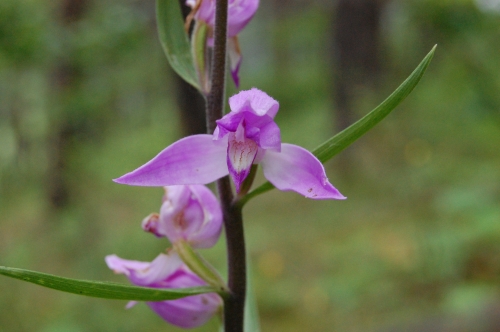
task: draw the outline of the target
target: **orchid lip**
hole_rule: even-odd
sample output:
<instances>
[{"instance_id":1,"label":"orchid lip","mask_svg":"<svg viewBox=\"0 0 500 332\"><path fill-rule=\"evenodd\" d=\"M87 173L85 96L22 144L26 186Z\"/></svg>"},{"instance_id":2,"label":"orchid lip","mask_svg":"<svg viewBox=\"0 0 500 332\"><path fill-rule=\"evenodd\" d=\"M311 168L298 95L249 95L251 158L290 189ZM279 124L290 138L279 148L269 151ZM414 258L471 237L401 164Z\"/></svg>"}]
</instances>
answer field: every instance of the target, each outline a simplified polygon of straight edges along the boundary
<instances>
[{"instance_id":1,"label":"orchid lip","mask_svg":"<svg viewBox=\"0 0 500 332\"><path fill-rule=\"evenodd\" d=\"M235 184L236 190L238 192L240 191L240 187L243 182L248 175L251 167L259 150L257 144L253 141L249 139L244 139L240 141L230 138L229 140L227 158L229 172Z\"/></svg>"}]
</instances>

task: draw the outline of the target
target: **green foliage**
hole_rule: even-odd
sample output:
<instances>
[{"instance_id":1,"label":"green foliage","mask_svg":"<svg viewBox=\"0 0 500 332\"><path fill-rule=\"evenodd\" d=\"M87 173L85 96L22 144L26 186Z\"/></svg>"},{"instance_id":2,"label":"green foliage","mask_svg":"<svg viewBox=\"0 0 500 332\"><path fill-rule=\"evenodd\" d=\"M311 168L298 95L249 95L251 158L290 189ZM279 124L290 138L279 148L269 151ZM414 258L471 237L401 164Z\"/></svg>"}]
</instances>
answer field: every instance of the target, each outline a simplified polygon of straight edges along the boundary
<instances>
[{"instance_id":1,"label":"green foliage","mask_svg":"<svg viewBox=\"0 0 500 332\"><path fill-rule=\"evenodd\" d=\"M259 312L258 307L255 296L255 291L253 285L253 276L250 259L247 256L247 265L248 263L247 273L248 277L247 282L247 289L244 318L244 332L261 332L260 325Z\"/></svg>"},{"instance_id":2,"label":"green foliage","mask_svg":"<svg viewBox=\"0 0 500 332\"><path fill-rule=\"evenodd\" d=\"M435 323L438 319L480 317L480 323L468 331L481 328L488 312L493 312L500 293L500 191L500 158L498 147L500 139L500 65L497 46L500 39L500 17L493 12L479 13L469 5L472 1L392 1L385 14L382 45L383 76L376 88L361 86L355 96L356 116L361 117L381 97L388 96L434 43L440 47L418 88L387 118L326 165L330 180L348 199L340 203L311 202L296 194L271 191L245 206L246 241L253 264L253 284L263 331L350 331L405 330L405 322ZM124 276L115 276L105 265L103 256L113 253L132 259L150 261L170 244L140 231L140 221L151 212L158 212L163 191L159 188L122 187L110 180L139 166L181 136L174 82L154 29L154 8L144 1L96 1L83 20L62 32L47 2L28 0L1 0L0 25L7 33L19 24L34 24L36 29L19 30L1 41L0 101L0 265L21 267L77 278L126 282ZM332 11L321 2L301 7L274 8L272 1L262 3L256 18L240 36L243 59L241 70L243 88L259 87L281 102L277 119L283 140L312 150L333 134L332 84L328 78L332 63L326 46L330 41ZM125 302L74 296L8 278L0 278L0 331L183 331L167 325L144 304L125 311ZM52 209L47 196L49 164L54 133L69 117L86 126L78 125L62 167L71 195L70 204L61 210ZM53 70L63 58L82 67L81 83L62 93L53 87ZM224 275L224 241L202 254ZM11 56L8 39L25 46L33 41L42 47L25 53L28 57ZM2 19L6 6L19 7L16 23ZM215 320L196 332L217 331L219 323ZM454 27L453 16L470 23ZM257 174L256 185L264 182Z\"/></svg>"},{"instance_id":3,"label":"green foliage","mask_svg":"<svg viewBox=\"0 0 500 332\"><path fill-rule=\"evenodd\" d=\"M132 286L108 282L82 280L65 278L39 272L21 269L0 266L0 274L9 277L36 284L45 287L65 292L81 295L100 298L109 299L143 301L156 301L173 300L188 296L196 295L205 293L216 292L214 288L208 287L200 287L180 289L162 289Z\"/></svg>"},{"instance_id":4,"label":"green foliage","mask_svg":"<svg viewBox=\"0 0 500 332\"><path fill-rule=\"evenodd\" d=\"M436 47L435 45L418 66L406 80L386 99L382 103L361 119L349 127L325 142L313 151L314 155L318 157L318 159L324 163L340 152L367 132L386 117L391 112L410 94L423 76L433 57Z\"/></svg>"},{"instance_id":5,"label":"green foliage","mask_svg":"<svg viewBox=\"0 0 500 332\"><path fill-rule=\"evenodd\" d=\"M43 17L47 10L47 6L35 5L29 1L17 1L5 0L0 3L0 69L3 64L13 63L17 65L28 65L42 60L47 47L46 40L48 30L47 19Z\"/></svg>"},{"instance_id":6,"label":"green foliage","mask_svg":"<svg viewBox=\"0 0 500 332\"><path fill-rule=\"evenodd\" d=\"M184 28L179 2L172 0L157 0L157 23L160 40L166 55L172 68L185 80L190 84L199 89L198 81L194 67L193 60L187 34Z\"/></svg>"}]
</instances>

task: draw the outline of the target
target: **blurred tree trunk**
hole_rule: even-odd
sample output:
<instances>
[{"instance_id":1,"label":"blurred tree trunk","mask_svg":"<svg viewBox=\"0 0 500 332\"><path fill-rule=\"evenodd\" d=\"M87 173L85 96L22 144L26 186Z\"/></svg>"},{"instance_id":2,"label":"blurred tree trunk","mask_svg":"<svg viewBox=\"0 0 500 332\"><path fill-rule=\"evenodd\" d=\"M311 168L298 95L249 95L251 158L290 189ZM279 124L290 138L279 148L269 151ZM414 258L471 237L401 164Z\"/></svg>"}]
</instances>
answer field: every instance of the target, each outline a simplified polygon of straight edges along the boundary
<instances>
[{"instance_id":1,"label":"blurred tree trunk","mask_svg":"<svg viewBox=\"0 0 500 332\"><path fill-rule=\"evenodd\" d=\"M176 99L180 110L181 120L184 135L204 134L207 133L205 110L205 98L193 87L184 81L180 76L176 75L176 83L175 81L177 92Z\"/></svg>"},{"instance_id":2,"label":"blurred tree trunk","mask_svg":"<svg viewBox=\"0 0 500 332\"><path fill-rule=\"evenodd\" d=\"M377 83L379 71L379 49L381 16L384 4L384 0L338 0L335 10L335 17L333 21L334 40L332 49L334 61L335 81L334 91L336 115L336 126L339 131L349 126L354 121L353 110L353 101L360 96L356 94L358 87L373 87Z\"/></svg>"},{"instance_id":3,"label":"blurred tree trunk","mask_svg":"<svg viewBox=\"0 0 500 332\"><path fill-rule=\"evenodd\" d=\"M76 89L78 84L82 78L82 69L72 60L71 56L66 55L63 59L59 59L58 63L53 71L53 78L58 102L62 104L62 108L58 114L59 118L53 122L53 126L54 132L52 136L50 147L50 161L47 180L48 182L47 187L49 200L54 209L60 209L68 206L70 195L70 190L65 175L65 171L67 164L68 154L71 150L71 143L77 129L72 121L69 121L68 116L73 110L67 108L62 101ZM67 30L71 29L73 25L83 17L88 6L88 0L62 0L59 9L59 18L62 29ZM71 53L71 49L66 49L66 54Z\"/></svg>"},{"instance_id":4,"label":"blurred tree trunk","mask_svg":"<svg viewBox=\"0 0 500 332\"><path fill-rule=\"evenodd\" d=\"M196 89L186 82L179 76L175 73L176 98L179 108L182 127L184 135L202 134L206 133L205 98ZM185 5L185 0L179 0L184 18L189 14L191 8Z\"/></svg>"}]
</instances>

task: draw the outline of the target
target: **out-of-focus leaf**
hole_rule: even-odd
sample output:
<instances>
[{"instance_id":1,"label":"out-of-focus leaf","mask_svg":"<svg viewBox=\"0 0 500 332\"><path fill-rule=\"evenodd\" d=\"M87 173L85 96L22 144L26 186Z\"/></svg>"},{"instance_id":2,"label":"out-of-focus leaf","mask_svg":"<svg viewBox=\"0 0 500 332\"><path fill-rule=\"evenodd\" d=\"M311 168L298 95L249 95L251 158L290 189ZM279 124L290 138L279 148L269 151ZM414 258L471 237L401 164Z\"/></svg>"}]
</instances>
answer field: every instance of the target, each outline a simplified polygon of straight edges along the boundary
<instances>
[{"instance_id":1,"label":"out-of-focus leaf","mask_svg":"<svg viewBox=\"0 0 500 332\"><path fill-rule=\"evenodd\" d=\"M210 89L210 85L209 76L207 70L205 66L206 62L205 55L206 57L206 43L208 31L208 25L201 21L196 21L193 31L192 35L192 39L191 43L193 52L194 60L194 64L200 86L202 92L208 95Z\"/></svg>"},{"instance_id":2,"label":"out-of-focus leaf","mask_svg":"<svg viewBox=\"0 0 500 332\"><path fill-rule=\"evenodd\" d=\"M347 147L367 132L383 119L405 99L415 87L423 76L435 52L436 47L435 45L418 66L404 82L386 99L382 103L361 119L341 132L331 138L311 152L323 163L327 161ZM256 196L275 188L271 183L266 182L255 189L241 199L239 204L244 205L247 201Z\"/></svg>"},{"instance_id":3,"label":"out-of-focus leaf","mask_svg":"<svg viewBox=\"0 0 500 332\"><path fill-rule=\"evenodd\" d=\"M196 88L199 89L197 77L194 67L190 46L187 34L184 28L184 24L182 17L179 1L175 0L156 0L156 12L159 37L163 48L169 62L172 67L183 79Z\"/></svg>"},{"instance_id":4,"label":"out-of-focus leaf","mask_svg":"<svg viewBox=\"0 0 500 332\"><path fill-rule=\"evenodd\" d=\"M91 281L66 278L29 270L14 268L0 266L0 274L32 283L45 287L75 294L101 298L125 300L146 301L158 301L179 299L183 297L205 293L216 292L214 288L210 287L200 287L177 289L163 289L132 286L109 282Z\"/></svg>"},{"instance_id":5,"label":"out-of-focus leaf","mask_svg":"<svg viewBox=\"0 0 500 332\"><path fill-rule=\"evenodd\" d=\"M260 332L260 322L258 313L258 309L253 288L252 277L252 271L250 259L249 255L247 255L247 290L244 317L244 332Z\"/></svg>"},{"instance_id":6,"label":"out-of-focus leaf","mask_svg":"<svg viewBox=\"0 0 500 332\"><path fill-rule=\"evenodd\" d=\"M247 283L246 298L244 310L244 332L261 332L257 305L253 289L252 282L252 277L251 264L249 255L247 255ZM224 326L222 321L219 327L219 332L224 332Z\"/></svg>"}]
</instances>

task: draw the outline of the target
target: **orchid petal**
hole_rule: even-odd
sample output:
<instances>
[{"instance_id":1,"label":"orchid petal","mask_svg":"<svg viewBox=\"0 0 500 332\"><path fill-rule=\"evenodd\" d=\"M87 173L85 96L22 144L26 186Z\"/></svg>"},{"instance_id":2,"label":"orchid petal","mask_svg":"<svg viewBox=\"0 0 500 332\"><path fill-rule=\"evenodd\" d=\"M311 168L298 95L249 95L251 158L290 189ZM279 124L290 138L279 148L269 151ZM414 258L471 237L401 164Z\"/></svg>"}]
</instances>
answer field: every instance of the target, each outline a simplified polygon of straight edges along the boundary
<instances>
[{"instance_id":1,"label":"orchid petal","mask_svg":"<svg viewBox=\"0 0 500 332\"><path fill-rule=\"evenodd\" d=\"M184 328L193 328L204 324L219 310L222 304L221 298L217 294L209 293L192 296L170 301L152 302L147 302L147 305L160 316L171 324ZM207 285L204 281L190 271L184 269L180 269L169 278L167 282L170 288L181 288L201 286Z\"/></svg>"},{"instance_id":2,"label":"orchid petal","mask_svg":"<svg viewBox=\"0 0 500 332\"><path fill-rule=\"evenodd\" d=\"M259 0L228 0L228 22L227 32L229 38L237 35L249 22L255 14L259 5ZM197 8L197 1L187 0L186 5L196 9L195 19L204 21L213 28L215 24L215 0L202 0Z\"/></svg>"},{"instance_id":3,"label":"orchid petal","mask_svg":"<svg viewBox=\"0 0 500 332\"><path fill-rule=\"evenodd\" d=\"M204 21L208 24L213 27L215 24L215 1L211 0L199 0L200 2L199 6L197 9L195 16L195 19ZM187 5L193 8L196 8L196 2L191 1L187 1L186 4Z\"/></svg>"},{"instance_id":4,"label":"orchid petal","mask_svg":"<svg viewBox=\"0 0 500 332\"><path fill-rule=\"evenodd\" d=\"M105 257L105 261L109 268L118 274L123 274L129 277L132 271L139 270L145 270L149 267L150 263L149 262L145 262L129 260L125 260L121 258L116 255L109 255Z\"/></svg>"},{"instance_id":5,"label":"orchid petal","mask_svg":"<svg viewBox=\"0 0 500 332\"><path fill-rule=\"evenodd\" d=\"M259 146L263 149L271 149L275 151L280 152L281 148L281 139L280 130L277 124L273 121L267 124L260 129L259 138Z\"/></svg>"},{"instance_id":6,"label":"orchid petal","mask_svg":"<svg viewBox=\"0 0 500 332\"><path fill-rule=\"evenodd\" d=\"M222 221L223 219L220 205L214 194L205 186L198 186L192 185L191 190L193 195L198 201L204 203L200 205L203 209L203 216L204 214L203 224L196 233L192 234L190 241L191 245L195 248L210 248L214 246L219 239L222 229Z\"/></svg>"},{"instance_id":7,"label":"orchid petal","mask_svg":"<svg viewBox=\"0 0 500 332\"><path fill-rule=\"evenodd\" d=\"M106 265L116 273L124 274L129 278L131 282L137 285L154 287L175 272L182 264L182 262L177 254L173 253L169 255L161 254L150 263L123 259L115 255L109 255L105 257Z\"/></svg>"},{"instance_id":8,"label":"orchid petal","mask_svg":"<svg viewBox=\"0 0 500 332\"><path fill-rule=\"evenodd\" d=\"M177 254L171 251L168 255L161 254L154 260L150 263L146 262L132 261L119 258L115 255L106 256L106 262L111 269L118 273L124 273L130 280L135 285L157 288L185 288L190 287L205 286L206 282L196 275L186 266L182 262ZM151 302L146 302L149 307L164 319L170 323L180 327L189 328L200 326L209 320L213 315L219 311L222 304L222 299L215 293L202 294L174 300ZM136 304L136 301L130 301L126 307L129 308Z\"/></svg>"},{"instance_id":9,"label":"orchid petal","mask_svg":"<svg viewBox=\"0 0 500 332\"><path fill-rule=\"evenodd\" d=\"M217 121L216 119L217 127L214 132L214 140L222 137L229 132L235 132L243 119L245 122L246 137L254 139L251 137L258 131L270 123L274 122L273 118L265 114L259 115L251 109L251 104L249 100L241 107L245 109L233 110Z\"/></svg>"},{"instance_id":10,"label":"orchid petal","mask_svg":"<svg viewBox=\"0 0 500 332\"><path fill-rule=\"evenodd\" d=\"M237 113L244 111L251 112L259 116L267 115L272 118L274 118L278 111L279 107L279 103L271 97L264 92L256 88L252 88L251 90L240 91L239 93L229 98L229 102L230 108L232 112Z\"/></svg>"},{"instance_id":11,"label":"orchid petal","mask_svg":"<svg viewBox=\"0 0 500 332\"><path fill-rule=\"evenodd\" d=\"M225 136L230 132L236 131L239 125L244 118L244 114L241 113L237 114L230 112L217 121L216 119L217 126L213 134L214 139L217 140Z\"/></svg>"},{"instance_id":12,"label":"orchid petal","mask_svg":"<svg viewBox=\"0 0 500 332\"><path fill-rule=\"evenodd\" d=\"M264 176L277 188L283 191L287 191L291 190L303 195L308 198L315 199L345 199L345 197L334 187L329 183L323 166L319 160L310 152L303 148L292 144L282 144L280 153L268 149L262 160L261 164L263 168Z\"/></svg>"},{"instance_id":13,"label":"orchid petal","mask_svg":"<svg viewBox=\"0 0 500 332\"><path fill-rule=\"evenodd\" d=\"M203 134L201 135L195 135L186 137L172 144L159 153L156 157L137 169L118 178L112 181L122 184L141 186L162 186L188 184L206 184L214 181L228 174L228 169L225 161L227 152L225 144L218 144L212 139L212 135Z\"/></svg>"},{"instance_id":14,"label":"orchid petal","mask_svg":"<svg viewBox=\"0 0 500 332\"><path fill-rule=\"evenodd\" d=\"M212 318L214 314L218 311L221 305L221 301L217 301L216 294L202 294L171 301L153 302L147 302L147 305L157 314L169 323L185 329L198 327L204 324Z\"/></svg>"},{"instance_id":15,"label":"orchid petal","mask_svg":"<svg viewBox=\"0 0 500 332\"><path fill-rule=\"evenodd\" d=\"M257 11L259 4L259 0L230 0L228 4L228 37L232 37L237 35L249 22Z\"/></svg>"},{"instance_id":16,"label":"orchid petal","mask_svg":"<svg viewBox=\"0 0 500 332\"><path fill-rule=\"evenodd\" d=\"M159 233L168 238L171 243L173 243L181 239L185 239L184 235L190 233L189 229L196 228L197 224L202 224L197 220L202 220L201 209L198 204L189 204L191 195L190 186L182 185L164 187L165 193L160 211L160 217L158 229ZM189 215L193 215L193 207L195 211L196 216L195 218L189 218ZM186 210L191 210L191 213L186 213Z\"/></svg>"}]
</instances>

